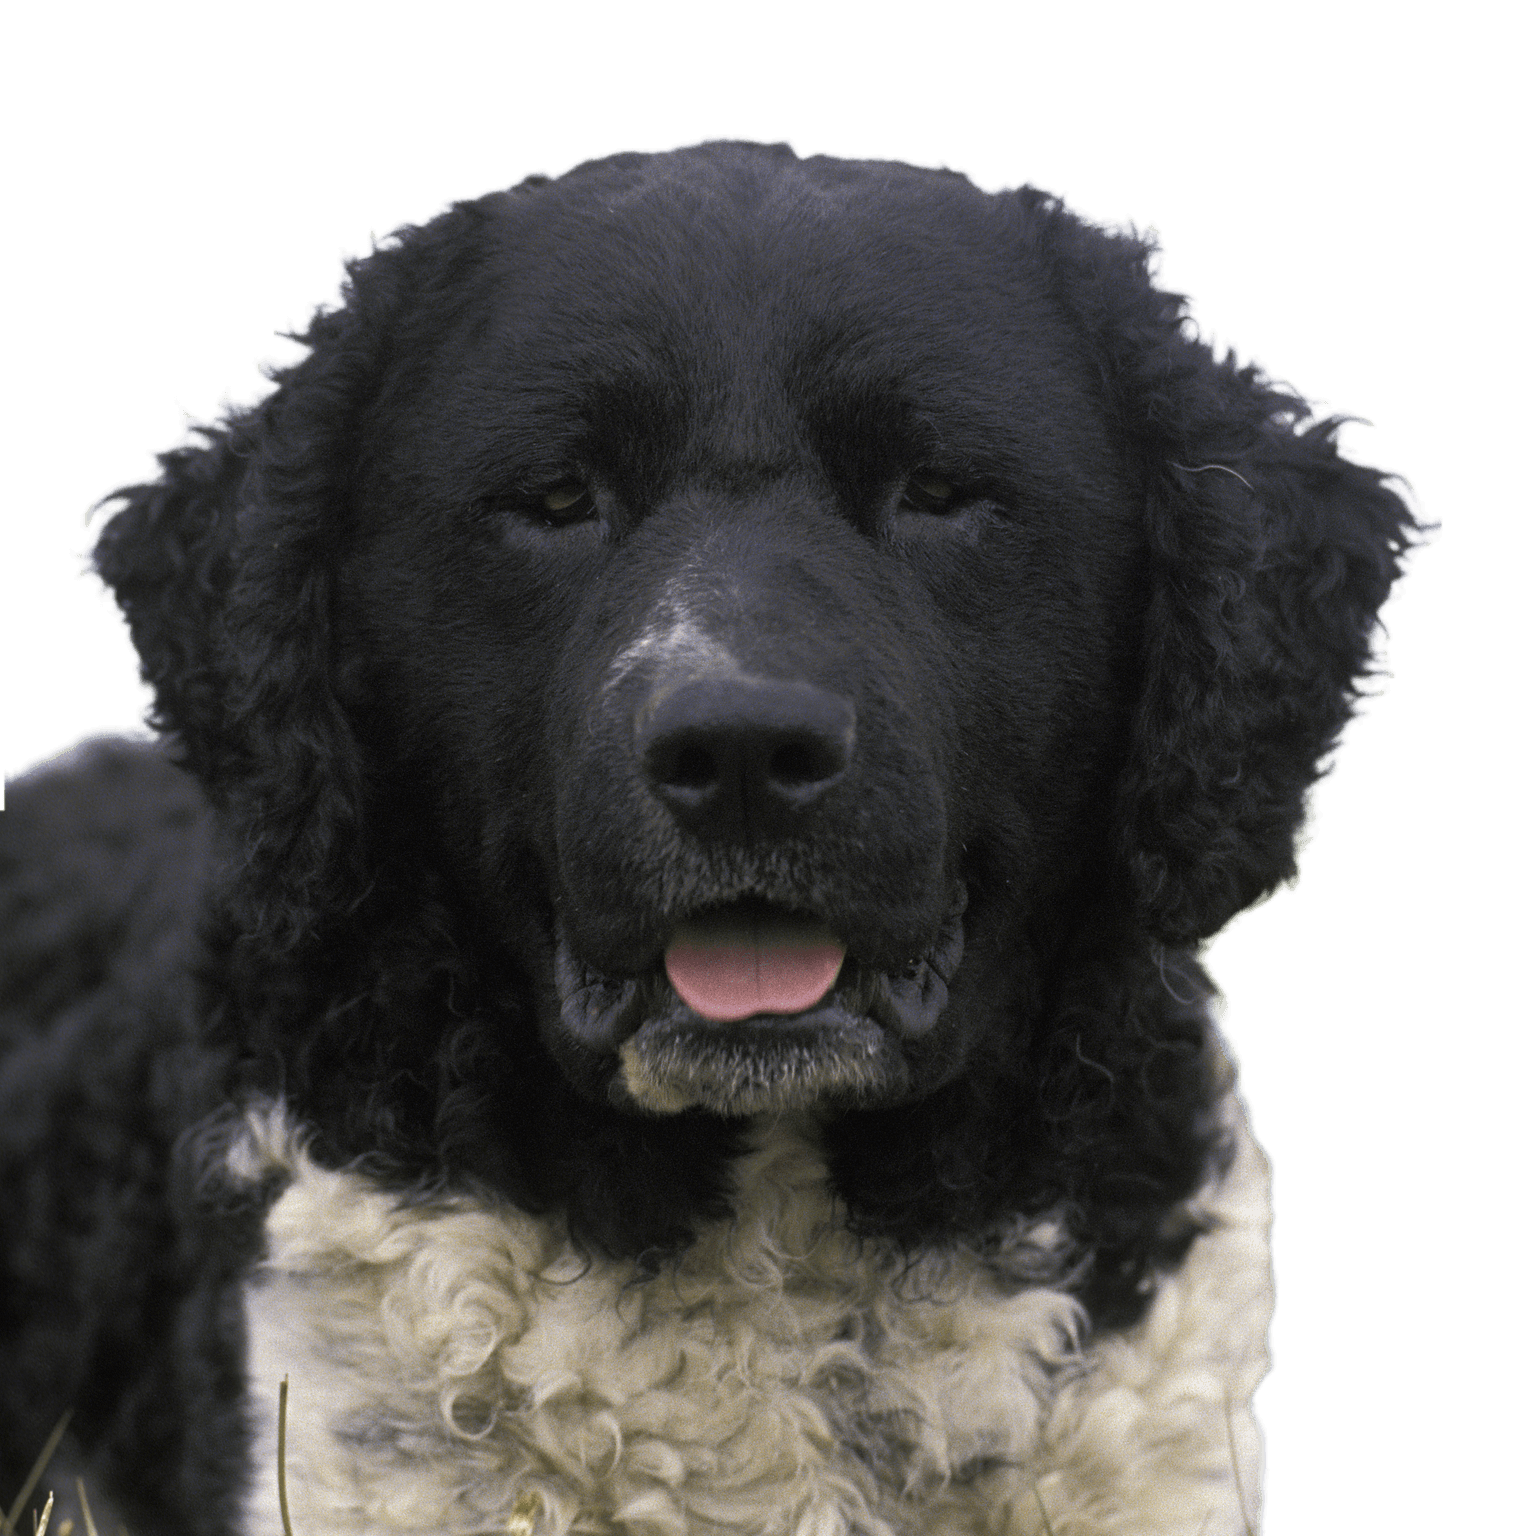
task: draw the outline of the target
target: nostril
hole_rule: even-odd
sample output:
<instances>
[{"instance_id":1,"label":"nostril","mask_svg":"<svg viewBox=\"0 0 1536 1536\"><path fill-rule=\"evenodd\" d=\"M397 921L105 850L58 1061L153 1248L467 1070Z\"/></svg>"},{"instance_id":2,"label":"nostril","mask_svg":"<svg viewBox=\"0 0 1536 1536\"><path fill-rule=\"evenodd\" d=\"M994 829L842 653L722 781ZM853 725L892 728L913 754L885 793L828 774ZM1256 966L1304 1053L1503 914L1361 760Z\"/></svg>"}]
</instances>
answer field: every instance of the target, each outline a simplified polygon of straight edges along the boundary
<instances>
[{"instance_id":1,"label":"nostril","mask_svg":"<svg viewBox=\"0 0 1536 1536\"><path fill-rule=\"evenodd\" d=\"M771 753L768 763L768 775L771 781L787 789L803 789L828 782L840 774L846 765L845 755L829 744L814 740L793 739L777 746Z\"/></svg>"},{"instance_id":2,"label":"nostril","mask_svg":"<svg viewBox=\"0 0 1536 1536\"><path fill-rule=\"evenodd\" d=\"M679 788L699 791L708 789L719 780L719 766L713 753L703 744L696 742L685 742L677 745L668 762L655 764L651 770L656 781Z\"/></svg>"}]
</instances>

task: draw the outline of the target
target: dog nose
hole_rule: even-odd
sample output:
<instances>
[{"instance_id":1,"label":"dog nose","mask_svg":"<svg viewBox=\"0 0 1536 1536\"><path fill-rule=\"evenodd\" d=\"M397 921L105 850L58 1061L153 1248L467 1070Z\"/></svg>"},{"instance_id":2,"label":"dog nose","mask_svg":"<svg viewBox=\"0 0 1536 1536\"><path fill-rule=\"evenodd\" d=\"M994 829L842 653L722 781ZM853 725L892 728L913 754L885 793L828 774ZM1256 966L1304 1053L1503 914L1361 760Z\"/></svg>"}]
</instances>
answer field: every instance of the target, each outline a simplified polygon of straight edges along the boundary
<instances>
[{"instance_id":1,"label":"dog nose","mask_svg":"<svg viewBox=\"0 0 1536 1536\"><path fill-rule=\"evenodd\" d=\"M636 716L636 752L652 791L687 829L701 836L780 835L792 826L795 818L842 779L851 763L855 738L855 709L850 699L805 681L758 678L738 675L701 677L656 695Z\"/></svg>"}]
</instances>

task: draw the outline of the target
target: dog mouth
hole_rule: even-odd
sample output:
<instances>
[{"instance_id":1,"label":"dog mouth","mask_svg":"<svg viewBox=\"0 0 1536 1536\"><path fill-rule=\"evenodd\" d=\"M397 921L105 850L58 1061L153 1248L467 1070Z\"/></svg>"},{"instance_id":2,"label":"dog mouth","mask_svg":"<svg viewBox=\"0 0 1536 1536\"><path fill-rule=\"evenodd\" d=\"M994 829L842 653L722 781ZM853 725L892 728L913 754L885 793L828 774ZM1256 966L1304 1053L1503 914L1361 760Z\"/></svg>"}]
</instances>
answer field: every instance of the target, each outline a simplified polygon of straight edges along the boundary
<instances>
[{"instance_id":1,"label":"dog mouth","mask_svg":"<svg viewBox=\"0 0 1536 1536\"><path fill-rule=\"evenodd\" d=\"M758 1015L789 1016L814 1008L833 988L846 955L846 946L823 923L769 907L739 905L710 912L683 924L668 942L663 955L663 970L679 998L706 1022L733 1023Z\"/></svg>"},{"instance_id":2,"label":"dog mouth","mask_svg":"<svg viewBox=\"0 0 1536 1536\"><path fill-rule=\"evenodd\" d=\"M563 1028L579 1045L615 1060L607 1094L618 1105L662 1114L697 1108L728 1116L809 1108L818 1104L883 1101L899 1090L905 1075L900 1046L930 1033L943 1013L964 946L961 890L930 947L895 971L879 968L851 951L828 921L752 897L692 914L674 927L654 965L641 975L611 976L578 957L562 925L557 931L555 977Z\"/></svg>"}]
</instances>

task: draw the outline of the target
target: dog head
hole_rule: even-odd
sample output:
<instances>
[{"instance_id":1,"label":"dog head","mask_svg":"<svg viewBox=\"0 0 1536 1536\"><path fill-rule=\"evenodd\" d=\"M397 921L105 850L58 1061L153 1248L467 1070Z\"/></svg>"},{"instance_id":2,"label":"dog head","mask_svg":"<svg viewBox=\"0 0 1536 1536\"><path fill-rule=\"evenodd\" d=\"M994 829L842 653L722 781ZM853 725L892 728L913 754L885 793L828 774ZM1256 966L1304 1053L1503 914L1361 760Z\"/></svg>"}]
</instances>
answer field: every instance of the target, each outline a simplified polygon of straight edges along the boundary
<instances>
[{"instance_id":1,"label":"dog head","mask_svg":"<svg viewBox=\"0 0 1536 1536\"><path fill-rule=\"evenodd\" d=\"M950 174L722 144L663 156L622 156L460 206L354 265L342 307L318 316L269 400L162 460L161 481L126 492L96 557L127 612L157 709L231 828L244 930L273 954L313 947L419 881L458 946L495 949L530 984L545 1045L583 1094L649 1113L898 1104L927 1096L1026 1028L1067 955L1198 941L1289 875L1306 793L1346 719L1411 522L1378 475L1339 458L1331 424L1304 426L1304 405L1190 337L1180 302L1150 284L1144 245L1085 225L1036 192L987 196Z\"/></svg>"}]
</instances>

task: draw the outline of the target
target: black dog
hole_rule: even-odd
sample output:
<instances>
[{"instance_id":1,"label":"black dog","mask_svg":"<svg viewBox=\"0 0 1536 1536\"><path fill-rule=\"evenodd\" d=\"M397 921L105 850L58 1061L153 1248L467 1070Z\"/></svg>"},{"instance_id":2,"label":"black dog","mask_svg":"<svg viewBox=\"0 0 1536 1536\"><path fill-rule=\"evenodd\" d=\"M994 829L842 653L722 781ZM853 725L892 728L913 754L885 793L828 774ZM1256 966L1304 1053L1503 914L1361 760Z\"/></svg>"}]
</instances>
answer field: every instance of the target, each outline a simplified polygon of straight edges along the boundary
<instances>
[{"instance_id":1,"label":"black dog","mask_svg":"<svg viewBox=\"0 0 1536 1536\"><path fill-rule=\"evenodd\" d=\"M986 197L957 175L719 144L665 156L621 156L457 207L364 260L269 399L163 458L161 480L123 493L96 554L127 615L171 750L101 743L17 786L5 822L0 1459L12 1493L67 1409L67 1455L141 1535L277 1531L280 1470L296 1533L682 1533L1241 1532L1258 1497L1249 1397L1262 1371L1269 1298L1265 1172L1238 1110L1192 948L1289 875L1306 791L1344 723L1413 522L1379 476L1336 455L1333 423L1192 338L1179 300L1150 286L1145 245L1083 224L1036 191ZM279 1468L278 1387L290 1380Z\"/></svg>"}]
</instances>

